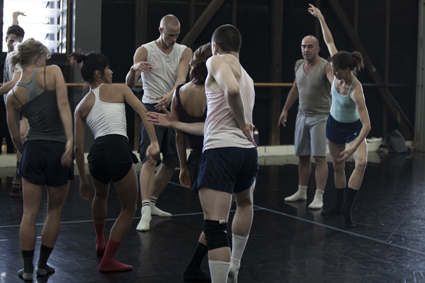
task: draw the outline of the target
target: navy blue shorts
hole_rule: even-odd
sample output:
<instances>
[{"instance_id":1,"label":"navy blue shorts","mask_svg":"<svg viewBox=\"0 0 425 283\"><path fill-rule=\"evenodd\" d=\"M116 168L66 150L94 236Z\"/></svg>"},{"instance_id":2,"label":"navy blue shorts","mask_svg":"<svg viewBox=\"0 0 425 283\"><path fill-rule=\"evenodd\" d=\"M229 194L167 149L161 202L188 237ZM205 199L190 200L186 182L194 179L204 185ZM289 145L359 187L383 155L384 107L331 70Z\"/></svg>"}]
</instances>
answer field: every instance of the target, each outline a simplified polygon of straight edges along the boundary
<instances>
[{"instance_id":1,"label":"navy blue shorts","mask_svg":"<svg viewBox=\"0 0 425 283\"><path fill-rule=\"evenodd\" d=\"M95 139L93 144L90 148L89 154L87 158L88 159L90 175L97 180L104 184L108 184L111 180L115 182L122 180L128 173L131 168L132 164L139 162L136 156L132 151L131 146L128 141L127 137L120 135L107 135Z\"/></svg>"},{"instance_id":2,"label":"navy blue shorts","mask_svg":"<svg viewBox=\"0 0 425 283\"><path fill-rule=\"evenodd\" d=\"M201 159L201 163L199 167L198 180L198 191L200 187L202 187L230 193L239 193L251 187L255 180L258 169L258 154L256 148L249 148L249 149L233 147L227 147L225 148L221 148L209 149L203 152Z\"/></svg>"},{"instance_id":3,"label":"navy blue shorts","mask_svg":"<svg viewBox=\"0 0 425 283\"><path fill-rule=\"evenodd\" d=\"M201 164L201 155L196 155L192 153L189 156L187 163L189 171L191 182L191 187L196 193L198 188L197 184L200 162Z\"/></svg>"},{"instance_id":4,"label":"navy blue shorts","mask_svg":"<svg viewBox=\"0 0 425 283\"><path fill-rule=\"evenodd\" d=\"M358 137L363 125L362 126L360 119L354 122L350 123L343 123L336 121L330 114L327 121L326 130L326 135L327 139L334 143L338 144L342 144L349 143L354 140Z\"/></svg>"},{"instance_id":5,"label":"navy blue shorts","mask_svg":"<svg viewBox=\"0 0 425 283\"><path fill-rule=\"evenodd\" d=\"M21 161L18 169L20 174L24 179L32 184L43 186L59 187L67 184L69 180L74 180L74 163L72 162L70 167L62 166L61 162L61 158L65 150L66 143L57 141L39 140L31 140L25 142L24 145Z\"/></svg>"}]
</instances>

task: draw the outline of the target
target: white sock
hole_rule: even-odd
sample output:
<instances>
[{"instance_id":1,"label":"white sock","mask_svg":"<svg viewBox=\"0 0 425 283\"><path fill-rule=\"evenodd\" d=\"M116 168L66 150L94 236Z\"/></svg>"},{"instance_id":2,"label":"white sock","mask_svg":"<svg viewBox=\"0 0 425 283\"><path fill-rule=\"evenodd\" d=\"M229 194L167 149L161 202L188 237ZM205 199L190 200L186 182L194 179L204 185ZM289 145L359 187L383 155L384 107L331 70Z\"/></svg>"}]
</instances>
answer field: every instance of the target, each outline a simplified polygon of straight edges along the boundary
<instances>
[{"instance_id":1,"label":"white sock","mask_svg":"<svg viewBox=\"0 0 425 283\"><path fill-rule=\"evenodd\" d=\"M228 282L231 283L236 283L237 281L239 268L240 268L241 259L245 249L249 236L245 237L232 234L232 253L230 266L228 278Z\"/></svg>"},{"instance_id":2,"label":"white sock","mask_svg":"<svg viewBox=\"0 0 425 283\"><path fill-rule=\"evenodd\" d=\"M142 216L136 228L136 230L141 231L147 231L150 229L151 213L151 209L150 202L149 200L146 200L142 201L142 207L141 212Z\"/></svg>"},{"instance_id":3,"label":"white sock","mask_svg":"<svg viewBox=\"0 0 425 283\"><path fill-rule=\"evenodd\" d=\"M298 191L294 194L290 196L285 198L284 200L287 201L291 202L292 201L306 200L307 198L307 186L298 185Z\"/></svg>"},{"instance_id":4,"label":"white sock","mask_svg":"<svg viewBox=\"0 0 425 283\"><path fill-rule=\"evenodd\" d=\"M156 197L151 196L150 198L151 214L152 215L154 215L162 217L171 217L172 215L173 214L163 211L160 209L156 207L156 202L158 198Z\"/></svg>"},{"instance_id":5,"label":"white sock","mask_svg":"<svg viewBox=\"0 0 425 283\"><path fill-rule=\"evenodd\" d=\"M209 260L208 262L209 264L209 268L211 276L211 282L214 283L227 283L228 281L228 276L230 264L230 262L216 261Z\"/></svg>"},{"instance_id":6,"label":"white sock","mask_svg":"<svg viewBox=\"0 0 425 283\"><path fill-rule=\"evenodd\" d=\"M308 208L313 209L319 209L323 207L323 198L324 190L316 190L314 199L310 205L309 204Z\"/></svg>"}]
</instances>

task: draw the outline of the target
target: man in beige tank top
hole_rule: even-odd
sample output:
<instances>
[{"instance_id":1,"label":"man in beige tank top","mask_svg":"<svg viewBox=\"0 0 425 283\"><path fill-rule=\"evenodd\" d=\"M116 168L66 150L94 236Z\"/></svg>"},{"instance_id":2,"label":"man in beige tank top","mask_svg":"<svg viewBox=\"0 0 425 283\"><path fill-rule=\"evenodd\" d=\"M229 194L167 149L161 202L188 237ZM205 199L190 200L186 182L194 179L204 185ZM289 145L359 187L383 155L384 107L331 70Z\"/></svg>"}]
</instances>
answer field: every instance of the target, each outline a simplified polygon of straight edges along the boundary
<instances>
[{"instance_id":1,"label":"man in beige tank top","mask_svg":"<svg viewBox=\"0 0 425 283\"><path fill-rule=\"evenodd\" d=\"M329 63L318 55L320 49L318 39L311 35L303 38L301 48L303 59L297 61L295 67L295 78L293 86L290 91L279 119L278 125L281 124L285 127L287 121L288 111L297 100L299 100L299 105L296 123L295 136L295 156L299 156L298 172L299 170L299 184L297 192L291 196L284 199L289 202L296 201L303 201L307 199L307 187L308 181L311 171L311 155L314 159L316 164L315 178L316 182L316 191L313 201L309 204L308 208L313 209L320 209L323 205L323 195L327 180L328 172L328 165L326 159L326 150L327 146L326 131L326 124L330 109L331 103L330 87L333 79L332 71Z\"/></svg>"}]
</instances>

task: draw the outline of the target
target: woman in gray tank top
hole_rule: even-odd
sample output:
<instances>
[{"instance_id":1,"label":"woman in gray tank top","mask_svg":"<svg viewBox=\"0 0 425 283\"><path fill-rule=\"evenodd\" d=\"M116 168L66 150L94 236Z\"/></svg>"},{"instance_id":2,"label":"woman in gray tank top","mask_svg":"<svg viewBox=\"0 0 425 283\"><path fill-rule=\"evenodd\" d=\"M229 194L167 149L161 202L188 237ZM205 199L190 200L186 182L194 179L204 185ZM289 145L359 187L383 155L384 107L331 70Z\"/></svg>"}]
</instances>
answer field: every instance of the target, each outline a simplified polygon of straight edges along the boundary
<instances>
[{"instance_id":1,"label":"woman in gray tank top","mask_svg":"<svg viewBox=\"0 0 425 283\"><path fill-rule=\"evenodd\" d=\"M6 100L7 112L7 121L14 145L22 155L19 171L23 180L23 215L20 230L20 243L25 267L17 273L24 280L33 280L33 258L36 239L36 230L35 226L44 187L47 187L48 200L47 218L41 236L41 245L37 271L37 276L43 276L56 270L46 264L58 236L62 209L69 190L70 179L73 179L73 146L72 119L65 82L60 68L54 65L46 67L46 61L50 55L49 50L41 43L33 39L29 39L23 43L15 46L15 50L9 56L10 62L22 69L22 74L18 83L9 93ZM28 119L29 127L24 145L20 137L19 115L20 111Z\"/></svg>"}]
</instances>

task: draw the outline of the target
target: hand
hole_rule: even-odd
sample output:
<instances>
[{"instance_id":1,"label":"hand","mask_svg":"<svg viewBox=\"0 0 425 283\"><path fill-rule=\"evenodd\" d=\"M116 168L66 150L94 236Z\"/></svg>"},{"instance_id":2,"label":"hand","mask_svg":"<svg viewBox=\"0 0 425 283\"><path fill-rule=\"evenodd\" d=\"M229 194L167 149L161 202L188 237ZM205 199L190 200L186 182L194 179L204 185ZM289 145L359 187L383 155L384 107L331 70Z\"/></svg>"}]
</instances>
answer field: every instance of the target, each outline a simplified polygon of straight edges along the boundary
<instances>
[{"instance_id":1,"label":"hand","mask_svg":"<svg viewBox=\"0 0 425 283\"><path fill-rule=\"evenodd\" d=\"M146 115L151 118L149 118L148 121L153 123L154 125L158 125L163 127L174 128L174 124L175 120L173 118L171 114L166 108L167 107L163 106L162 109L165 114L160 113L156 112L148 112Z\"/></svg>"},{"instance_id":2,"label":"hand","mask_svg":"<svg viewBox=\"0 0 425 283\"><path fill-rule=\"evenodd\" d=\"M168 107L170 104L172 97L172 95L167 94L165 95L159 96L155 99L161 100L155 105L155 109L159 111L162 110L163 106Z\"/></svg>"},{"instance_id":3,"label":"hand","mask_svg":"<svg viewBox=\"0 0 425 283\"><path fill-rule=\"evenodd\" d=\"M257 145L254 140L253 135L254 125L252 123L248 122L245 127L245 128L241 130L243 131L245 135L248 139L250 141L257 147Z\"/></svg>"},{"instance_id":4,"label":"hand","mask_svg":"<svg viewBox=\"0 0 425 283\"><path fill-rule=\"evenodd\" d=\"M286 124L288 112L284 110L283 110L281 114L278 122L278 126L280 126L281 123L285 128L286 126Z\"/></svg>"},{"instance_id":5,"label":"hand","mask_svg":"<svg viewBox=\"0 0 425 283\"><path fill-rule=\"evenodd\" d=\"M80 197L85 200L91 200L93 193L93 189L90 183L86 180L87 181L80 181Z\"/></svg>"},{"instance_id":6,"label":"hand","mask_svg":"<svg viewBox=\"0 0 425 283\"><path fill-rule=\"evenodd\" d=\"M181 168L180 170L179 179L182 186L186 188L191 189L191 181L190 174L187 168Z\"/></svg>"},{"instance_id":7,"label":"hand","mask_svg":"<svg viewBox=\"0 0 425 283\"><path fill-rule=\"evenodd\" d=\"M65 151L62 156L61 159L61 163L65 168L65 166L70 167L73 159L73 141L67 141L67 142L65 146Z\"/></svg>"},{"instance_id":8,"label":"hand","mask_svg":"<svg viewBox=\"0 0 425 283\"><path fill-rule=\"evenodd\" d=\"M318 8L311 4L309 4L310 6L310 8L308 8L308 12L315 17L318 18L322 16L321 12Z\"/></svg>"},{"instance_id":9,"label":"hand","mask_svg":"<svg viewBox=\"0 0 425 283\"><path fill-rule=\"evenodd\" d=\"M342 156L342 157L336 160L339 161L343 161L347 159L354 154L355 150L352 148L345 150L339 154Z\"/></svg>"},{"instance_id":10,"label":"hand","mask_svg":"<svg viewBox=\"0 0 425 283\"><path fill-rule=\"evenodd\" d=\"M153 142L155 143L151 143L146 152L146 157L148 158L152 158L159 153L159 146L158 142Z\"/></svg>"},{"instance_id":11,"label":"hand","mask_svg":"<svg viewBox=\"0 0 425 283\"><path fill-rule=\"evenodd\" d=\"M131 69L134 71L140 71L148 74L151 73L153 66L151 63L144 61L137 63L132 66Z\"/></svg>"},{"instance_id":12,"label":"hand","mask_svg":"<svg viewBox=\"0 0 425 283\"><path fill-rule=\"evenodd\" d=\"M13 18L12 25L19 25L18 17L19 15L26 16L24 12L16 11L14 12L13 12L12 16Z\"/></svg>"}]
</instances>

